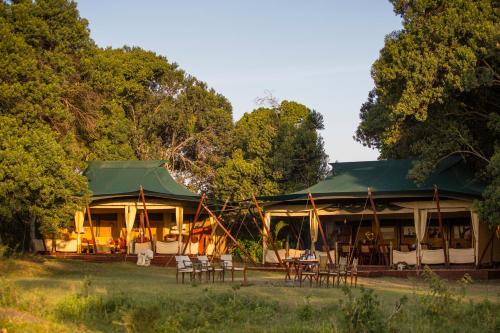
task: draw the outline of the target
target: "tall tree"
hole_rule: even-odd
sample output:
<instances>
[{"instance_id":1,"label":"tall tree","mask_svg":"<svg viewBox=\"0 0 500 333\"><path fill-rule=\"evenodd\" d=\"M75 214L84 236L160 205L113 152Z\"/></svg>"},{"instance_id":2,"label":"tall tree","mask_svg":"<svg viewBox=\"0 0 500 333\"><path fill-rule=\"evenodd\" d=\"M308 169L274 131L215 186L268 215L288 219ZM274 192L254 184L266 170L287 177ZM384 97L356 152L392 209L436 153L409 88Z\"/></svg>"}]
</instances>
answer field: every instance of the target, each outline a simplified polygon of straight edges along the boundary
<instances>
[{"instance_id":1,"label":"tall tree","mask_svg":"<svg viewBox=\"0 0 500 333\"><path fill-rule=\"evenodd\" d=\"M10 239L15 243L15 237L3 237L20 226L38 221L42 229L53 230L70 222L76 208L84 206L89 198L87 182L81 173L90 159L166 159L169 168L177 178L196 190L201 189L211 191L215 172L228 154L230 134L233 127L231 106L227 100L204 83L187 74L165 58L139 48L101 49L90 38L86 20L80 17L75 2L66 0L6 1L0 0L0 149L0 232L3 240Z\"/></svg>"},{"instance_id":2,"label":"tall tree","mask_svg":"<svg viewBox=\"0 0 500 333\"><path fill-rule=\"evenodd\" d=\"M239 198L240 194L247 196L253 193L257 195L270 195L298 190L313 184L326 175L327 169L327 156L324 151L323 141L317 130L323 129L323 120L320 114L299 103L288 101L284 101L269 108L262 107L244 115L236 124L233 135L234 139L233 144L234 153L218 171L215 185L217 195L224 197L232 197Z\"/></svg>"},{"instance_id":3,"label":"tall tree","mask_svg":"<svg viewBox=\"0 0 500 333\"><path fill-rule=\"evenodd\" d=\"M485 176L489 184L484 194L484 201L478 203L481 217L493 224L499 224L500 199L498 157L500 153L499 108L499 28L498 12L492 0L459 0L455 1L435 0L392 0L395 12L402 17L403 29L392 33L386 37L385 45L371 70L375 85L360 113L361 122L356 133L356 139L368 146L380 149L382 158L401 158L412 157L418 160L411 172L413 179L422 180L433 170L438 162L449 155L460 154L478 171L478 176Z\"/></svg>"}]
</instances>

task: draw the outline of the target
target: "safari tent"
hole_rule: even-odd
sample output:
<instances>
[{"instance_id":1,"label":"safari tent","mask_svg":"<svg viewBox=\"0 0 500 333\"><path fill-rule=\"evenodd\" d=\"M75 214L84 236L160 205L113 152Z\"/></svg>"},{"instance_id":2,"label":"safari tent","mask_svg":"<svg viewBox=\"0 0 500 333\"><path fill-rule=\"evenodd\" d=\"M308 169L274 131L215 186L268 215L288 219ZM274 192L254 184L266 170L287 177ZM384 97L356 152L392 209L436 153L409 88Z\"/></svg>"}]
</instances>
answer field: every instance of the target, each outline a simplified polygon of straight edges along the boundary
<instances>
[{"instance_id":1,"label":"safari tent","mask_svg":"<svg viewBox=\"0 0 500 333\"><path fill-rule=\"evenodd\" d=\"M288 222L287 245L280 254L270 250L264 245L264 263L276 263L285 257L290 257L306 248L319 252L329 251L333 261L341 256L358 257L363 264L384 265L403 263L412 266L431 264L451 265L456 264L478 264L500 261L500 242L488 224L480 221L474 209L474 200L481 197L484 187L461 158L448 158L440 163L436 169L424 183L418 184L407 176L414 163L410 160L384 160L361 162L333 163L331 174L323 181L296 193L264 198L265 219L269 229L279 221Z\"/></svg>"},{"instance_id":2,"label":"safari tent","mask_svg":"<svg viewBox=\"0 0 500 333\"><path fill-rule=\"evenodd\" d=\"M136 254L148 248L159 254L174 254L179 253L194 254L211 252L210 218L200 213L199 203L202 198L176 182L165 167L165 161L157 160L153 161L91 161L83 175L87 177L92 195L92 202L80 211L75 212L75 221L74 228L70 228L55 237L47 237L37 245L40 250L63 252L106 253L121 253Z\"/></svg>"}]
</instances>

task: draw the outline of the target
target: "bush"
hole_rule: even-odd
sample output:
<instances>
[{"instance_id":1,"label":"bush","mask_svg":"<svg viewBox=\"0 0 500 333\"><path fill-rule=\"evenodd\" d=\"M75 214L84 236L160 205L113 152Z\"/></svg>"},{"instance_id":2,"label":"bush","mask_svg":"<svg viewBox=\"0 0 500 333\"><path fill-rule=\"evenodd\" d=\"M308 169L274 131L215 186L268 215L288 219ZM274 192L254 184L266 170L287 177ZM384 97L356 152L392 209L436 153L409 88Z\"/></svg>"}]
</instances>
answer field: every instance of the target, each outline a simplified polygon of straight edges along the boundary
<instances>
[{"instance_id":1,"label":"bush","mask_svg":"<svg viewBox=\"0 0 500 333\"><path fill-rule=\"evenodd\" d=\"M377 298L374 294L373 290L360 288L361 293L359 297L354 296L350 288L344 287L343 291L347 298L346 302L341 301L341 310L342 314L341 319L341 330L348 332L383 332L387 331L387 326L383 312L380 308L380 304Z\"/></svg>"},{"instance_id":2,"label":"bush","mask_svg":"<svg viewBox=\"0 0 500 333\"><path fill-rule=\"evenodd\" d=\"M262 244L260 242L252 240L245 239L241 239L237 241L239 242L239 244L250 254L255 262L262 262L263 256ZM231 253L232 255L236 256L242 260L246 258L245 254L237 247L233 246Z\"/></svg>"}]
</instances>

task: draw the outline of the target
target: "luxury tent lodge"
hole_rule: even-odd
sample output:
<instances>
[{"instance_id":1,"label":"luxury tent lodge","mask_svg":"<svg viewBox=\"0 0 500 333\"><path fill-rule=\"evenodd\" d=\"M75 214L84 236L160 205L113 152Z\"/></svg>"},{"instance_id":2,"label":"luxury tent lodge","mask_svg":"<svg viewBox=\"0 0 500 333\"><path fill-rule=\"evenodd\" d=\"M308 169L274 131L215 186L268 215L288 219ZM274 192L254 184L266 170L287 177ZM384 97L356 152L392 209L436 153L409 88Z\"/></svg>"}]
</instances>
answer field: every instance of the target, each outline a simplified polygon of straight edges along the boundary
<instances>
[{"instance_id":1,"label":"luxury tent lodge","mask_svg":"<svg viewBox=\"0 0 500 333\"><path fill-rule=\"evenodd\" d=\"M126 254L137 254L148 248L158 254L176 254L180 253L195 255L199 253L208 254L213 253L216 235L210 235L212 218L202 214L199 204L201 197L191 192L174 180L167 170L164 161L91 161L83 175L87 177L92 195L92 201L87 207L75 213L75 225L55 235L48 235L36 241L36 249L40 251L72 253L101 254L121 253Z\"/></svg>"},{"instance_id":2,"label":"luxury tent lodge","mask_svg":"<svg viewBox=\"0 0 500 333\"><path fill-rule=\"evenodd\" d=\"M333 163L331 175L317 184L299 192L279 196L260 198L267 201L263 206L265 213L265 220L270 230L279 222L287 224L287 236L285 249L270 248L269 244L264 244L264 263L276 264L306 249L328 256L330 261L335 262L341 257L357 258L362 265L383 265L395 267L420 267L424 265L464 265L477 267L481 264L500 262L500 243L489 225L480 221L474 209L473 200L480 198L485 186L476 180L474 175L461 158L449 158L441 162L425 183L418 185L407 176L412 164L411 160L383 160L363 162Z\"/></svg>"}]
</instances>

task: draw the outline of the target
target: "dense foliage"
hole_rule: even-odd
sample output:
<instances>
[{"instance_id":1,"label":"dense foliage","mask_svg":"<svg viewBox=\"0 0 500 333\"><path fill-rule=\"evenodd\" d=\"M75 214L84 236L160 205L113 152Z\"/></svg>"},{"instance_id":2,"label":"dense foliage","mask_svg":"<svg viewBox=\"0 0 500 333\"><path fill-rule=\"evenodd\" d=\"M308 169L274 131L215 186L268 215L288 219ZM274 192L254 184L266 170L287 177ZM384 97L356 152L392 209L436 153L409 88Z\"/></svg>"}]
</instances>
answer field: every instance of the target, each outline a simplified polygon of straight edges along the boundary
<instances>
[{"instance_id":1,"label":"dense foliage","mask_svg":"<svg viewBox=\"0 0 500 333\"><path fill-rule=\"evenodd\" d=\"M499 59L499 25L498 12L492 0L459 0L455 1L433 0L392 0L395 12L402 17L403 29L392 33L386 37L385 45L372 68L372 75L376 85L360 112L361 122L356 133L356 139L369 147L380 149L382 158L414 158L418 160L410 174L414 178L421 181L433 170L438 162L449 155L460 154L489 185L484 193L484 200L477 204L482 218L496 225L500 224L500 168Z\"/></svg>"},{"instance_id":2,"label":"dense foliage","mask_svg":"<svg viewBox=\"0 0 500 333\"><path fill-rule=\"evenodd\" d=\"M229 189L217 187L219 193L230 191L245 193L273 193L289 188L276 184L298 168L301 178L296 183L307 184L324 167L322 163L294 165L283 166L270 162L269 158L279 156L270 152L283 147L269 138L249 137L258 133L247 133L247 141L240 137L248 117L257 120L261 113L257 110L243 118L234 130L231 106L227 99L161 56L137 47L100 48L90 39L87 21L81 18L74 2L66 0L0 1L0 235L5 243L20 244L10 236L25 237L27 225L39 222L47 232L70 221L76 208L87 204L90 195L86 181L82 174L88 160L164 159L173 175L193 190L213 193L216 175L223 176L228 172L238 179L257 178L231 185L229 176L221 183ZM312 119L307 108L294 103L287 103L302 110L292 121L303 130L291 128L279 136L300 147L307 146L306 140L317 138ZM276 126L276 121L265 117L250 126L268 126L273 139L285 126ZM312 153L324 156L322 143ZM233 164L244 167L235 171ZM290 127L293 122L283 121Z\"/></svg>"},{"instance_id":3,"label":"dense foliage","mask_svg":"<svg viewBox=\"0 0 500 333\"><path fill-rule=\"evenodd\" d=\"M323 128L323 119L321 114L299 103L284 101L271 107L257 109L250 113L246 113L236 124L233 132L232 155L218 171L216 179L216 192L220 197L238 199L252 195L268 195L290 192L305 188L317 182L325 176L328 170L327 161L328 157L325 153L322 137L317 132Z\"/></svg>"}]
</instances>

